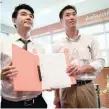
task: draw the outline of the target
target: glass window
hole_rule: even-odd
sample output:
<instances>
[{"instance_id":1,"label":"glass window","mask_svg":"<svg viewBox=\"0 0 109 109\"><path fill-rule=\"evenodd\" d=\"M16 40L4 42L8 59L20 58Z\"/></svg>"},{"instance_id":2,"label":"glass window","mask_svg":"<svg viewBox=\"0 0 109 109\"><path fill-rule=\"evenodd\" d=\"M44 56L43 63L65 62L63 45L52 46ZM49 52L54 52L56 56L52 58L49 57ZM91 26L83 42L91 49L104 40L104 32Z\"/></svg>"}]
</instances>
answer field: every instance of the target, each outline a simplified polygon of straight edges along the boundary
<instances>
[{"instance_id":1,"label":"glass window","mask_svg":"<svg viewBox=\"0 0 109 109\"><path fill-rule=\"evenodd\" d=\"M34 37L34 40L37 42L42 45L45 50L45 53L51 53L52 51L52 47L51 42L52 44L51 37L53 36L47 35L43 35L45 36Z\"/></svg>"},{"instance_id":2,"label":"glass window","mask_svg":"<svg viewBox=\"0 0 109 109\"><path fill-rule=\"evenodd\" d=\"M107 48L109 48L109 33L107 33L106 36L107 44Z\"/></svg>"},{"instance_id":3,"label":"glass window","mask_svg":"<svg viewBox=\"0 0 109 109\"><path fill-rule=\"evenodd\" d=\"M52 53L52 44L47 44L43 46L45 50L46 55L48 53Z\"/></svg>"},{"instance_id":4,"label":"glass window","mask_svg":"<svg viewBox=\"0 0 109 109\"><path fill-rule=\"evenodd\" d=\"M86 34L90 34L90 35L103 32L104 30L103 24L99 24L97 25L96 25L85 27L79 29L81 33Z\"/></svg>"},{"instance_id":5,"label":"glass window","mask_svg":"<svg viewBox=\"0 0 109 109\"><path fill-rule=\"evenodd\" d=\"M53 34L53 42L54 42L63 38L66 37L65 34L65 32L61 32Z\"/></svg>"},{"instance_id":6,"label":"glass window","mask_svg":"<svg viewBox=\"0 0 109 109\"><path fill-rule=\"evenodd\" d=\"M0 32L0 37L9 36L7 35L9 34L5 33Z\"/></svg>"},{"instance_id":7,"label":"glass window","mask_svg":"<svg viewBox=\"0 0 109 109\"><path fill-rule=\"evenodd\" d=\"M1 3L2 5L1 0L0 1L0 32L1 30L1 16L2 18L1 13L2 13L1 10Z\"/></svg>"},{"instance_id":8,"label":"glass window","mask_svg":"<svg viewBox=\"0 0 109 109\"><path fill-rule=\"evenodd\" d=\"M100 49L105 49L106 47L105 39L105 35L103 34L94 36L93 37L98 41Z\"/></svg>"},{"instance_id":9,"label":"glass window","mask_svg":"<svg viewBox=\"0 0 109 109\"><path fill-rule=\"evenodd\" d=\"M39 36L33 38L39 43L42 44L51 44L51 37L53 36L47 35L43 35L45 36L41 36L37 37Z\"/></svg>"},{"instance_id":10,"label":"glass window","mask_svg":"<svg viewBox=\"0 0 109 109\"><path fill-rule=\"evenodd\" d=\"M105 27L106 31L109 31L109 22L107 23L105 23Z\"/></svg>"},{"instance_id":11,"label":"glass window","mask_svg":"<svg viewBox=\"0 0 109 109\"><path fill-rule=\"evenodd\" d=\"M109 67L109 56L108 58L109 51L102 51L103 58L105 59L105 67Z\"/></svg>"}]
</instances>

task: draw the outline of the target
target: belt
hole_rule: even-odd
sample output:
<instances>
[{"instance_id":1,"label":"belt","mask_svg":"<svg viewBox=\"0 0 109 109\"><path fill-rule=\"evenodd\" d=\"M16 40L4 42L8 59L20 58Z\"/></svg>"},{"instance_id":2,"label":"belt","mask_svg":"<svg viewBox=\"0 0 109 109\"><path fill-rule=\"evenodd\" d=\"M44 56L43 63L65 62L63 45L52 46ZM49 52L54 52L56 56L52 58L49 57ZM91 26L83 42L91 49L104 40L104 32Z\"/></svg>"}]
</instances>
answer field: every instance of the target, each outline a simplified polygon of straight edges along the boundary
<instances>
[{"instance_id":1,"label":"belt","mask_svg":"<svg viewBox=\"0 0 109 109\"><path fill-rule=\"evenodd\" d=\"M41 96L42 98L42 94L41 94L39 95L38 96L38 97L24 100L16 102L12 101L9 101L3 98L1 99L5 102L7 102L11 104L17 105L21 105L26 107L34 105L34 103L38 100L36 99L40 99Z\"/></svg>"},{"instance_id":2,"label":"belt","mask_svg":"<svg viewBox=\"0 0 109 109\"><path fill-rule=\"evenodd\" d=\"M88 83L92 82L92 80L78 80L76 81L77 85L84 85Z\"/></svg>"},{"instance_id":3,"label":"belt","mask_svg":"<svg viewBox=\"0 0 109 109\"><path fill-rule=\"evenodd\" d=\"M23 106L28 106L33 105L36 101L38 99L43 96L42 95L41 93L40 95L39 95L35 98L27 99L22 101L18 101L21 102L25 105Z\"/></svg>"},{"instance_id":4,"label":"belt","mask_svg":"<svg viewBox=\"0 0 109 109\"><path fill-rule=\"evenodd\" d=\"M33 99L28 99L23 101L24 105L25 106L29 106L34 104L35 103L35 99L37 98L31 98ZM22 102L22 101L21 100L21 102Z\"/></svg>"}]
</instances>

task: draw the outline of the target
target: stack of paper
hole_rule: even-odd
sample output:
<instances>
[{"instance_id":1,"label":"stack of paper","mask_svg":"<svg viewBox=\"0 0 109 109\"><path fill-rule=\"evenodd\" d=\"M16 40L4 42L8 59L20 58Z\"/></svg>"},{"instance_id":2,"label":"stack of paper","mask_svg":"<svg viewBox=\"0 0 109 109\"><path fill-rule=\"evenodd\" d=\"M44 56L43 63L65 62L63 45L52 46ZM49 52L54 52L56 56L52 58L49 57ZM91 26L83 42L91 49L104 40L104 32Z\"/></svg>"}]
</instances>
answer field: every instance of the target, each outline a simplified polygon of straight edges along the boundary
<instances>
[{"instance_id":1,"label":"stack of paper","mask_svg":"<svg viewBox=\"0 0 109 109\"><path fill-rule=\"evenodd\" d=\"M38 56L40 57L40 66L42 78L43 82L42 80L42 85L43 89L50 88L57 88L70 87L71 85L72 84L70 79L67 73L66 72L67 66L65 57L64 53L60 53L56 54L47 54Z\"/></svg>"}]
</instances>

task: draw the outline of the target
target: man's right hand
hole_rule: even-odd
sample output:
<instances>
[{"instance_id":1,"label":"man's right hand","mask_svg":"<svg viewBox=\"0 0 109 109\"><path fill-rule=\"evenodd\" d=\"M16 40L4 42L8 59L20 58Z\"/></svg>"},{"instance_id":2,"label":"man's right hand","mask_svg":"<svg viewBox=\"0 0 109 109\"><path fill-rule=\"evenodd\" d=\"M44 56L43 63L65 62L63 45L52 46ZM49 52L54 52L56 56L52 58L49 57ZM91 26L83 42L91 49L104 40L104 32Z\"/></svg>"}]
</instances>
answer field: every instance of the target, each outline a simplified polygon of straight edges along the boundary
<instances>
[{"instance_id":1,"label":"man's right hand","mask_svg":"<svg viewBox=\"0 0 109 109\"><path fill-rule=\"evenodd\" d=\"M1 80L5 80L9 82L11 82L12 81L14 76L16 76L17 72L18 74L18 69L17 71L16 67L12 66L12 63L10 63L7 67L3 68L1 74Z\"/></svg>"},{"instance_id":2,"label":"man's right hand","mask_svg":"<svg viewBox=\"0 0 109 109\"><path fill-rule=\"evenodd\" d=\"M61 108L60 97L55 97L54 101L55 109L57 108Z\"/></svg>"},{"instance_id":3,"label":"man's right hand","mask_svg":"<svg viewBox=\"0 0 109 109\"><path fill-rule=\"evenodd\" d=\"M59 90L61 89L56 89L55 92L54 105L56 106L60 103L60 99Z\"/></svg>"}]
</instances>

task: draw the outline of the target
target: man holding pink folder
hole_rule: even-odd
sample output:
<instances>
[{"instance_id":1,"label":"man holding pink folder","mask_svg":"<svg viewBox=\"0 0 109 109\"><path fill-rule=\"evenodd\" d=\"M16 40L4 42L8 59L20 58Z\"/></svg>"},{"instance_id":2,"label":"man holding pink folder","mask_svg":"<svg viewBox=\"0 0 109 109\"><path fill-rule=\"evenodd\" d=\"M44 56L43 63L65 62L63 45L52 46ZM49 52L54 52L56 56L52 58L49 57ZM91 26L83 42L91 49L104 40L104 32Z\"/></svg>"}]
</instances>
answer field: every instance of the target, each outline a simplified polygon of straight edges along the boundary
<instances>
[{"instance_id":1,"label":"man holding pink folder","mask_svg":"<svg viewBox=\"0 0 109 109\"><path fill-rule=\"evenodd\" d=\"M17 75L18 71L13 65L12 60L12 44L18 45L17 46L22 48L33 54L40 53L44 53L44 51L41 45L34 43L34 42L31 37L30 38L29 32L31 29L33 25L34 15L34 11L31 6L24 4L20 4L22 5L17 6L14 11L12 15L12 19L17 31L15 35L10 35L10 36L3 39L1 43L2 44L1 58L1 66L2 70L1 71L2 87L1 98L2 96L1 103L1 108L47 108L47 105L45 101L42 96L42 95L40 91L29 92L19 91L14 91L13 82L13 77ZM22 65L22 59L19 58L19 60L21 61L20 65L21 63ZM25 64L25 70L27 66Z\"/></svg>"}]
</instances>

